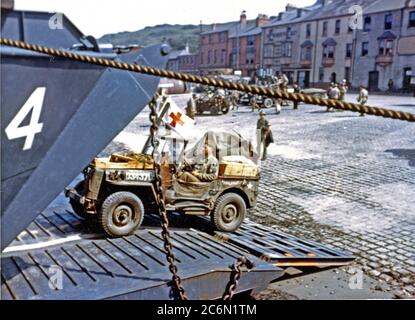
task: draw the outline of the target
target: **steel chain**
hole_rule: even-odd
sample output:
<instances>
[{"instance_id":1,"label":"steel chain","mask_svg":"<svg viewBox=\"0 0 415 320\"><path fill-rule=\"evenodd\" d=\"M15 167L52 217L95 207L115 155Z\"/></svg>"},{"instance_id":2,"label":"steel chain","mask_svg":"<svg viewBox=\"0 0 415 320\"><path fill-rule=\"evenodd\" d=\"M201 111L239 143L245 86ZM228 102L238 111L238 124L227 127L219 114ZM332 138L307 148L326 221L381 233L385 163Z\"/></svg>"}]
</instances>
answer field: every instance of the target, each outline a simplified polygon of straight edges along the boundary
<instances>
[{"instance_id":1,"label":"steel chain","mask_svg":"<svg viewBox=\"0 0 415 320\"><path fill-rule=\"evenodd\" d=\"M337 100L319 98L299 93L290 93L263 87L249 85L189 74L179 73L167 70L134 64L120 62L112 60L79 54L72 52L31 44L21 41L4 38L0 38L0 44L50 55L102 66L135 72L210 86L260 95L280 99L289 100L349 111L412 122L415 122L415 115L411 113L360 105ZM188 300L181 282L181 278L178 276L169 229L169 223L166 210L162 184L162 179L160 173L160 164L156 161L158 157L158 148L159 142L157 138L158 127L157 120L157 96L149 102L150 110L150 120L152 124L150 129L151 143L153 150L153 157L155 165L156 179L156 192L159 211L161 218L162 235L166 252L166 258L169 264L169 269L172 274L172 280L178 295L181 300ZM245 257L241 257L230 267L232 271L229 282L223 295L223 300L231 300L234 295L237 286L242 273L241 267L245 265L249 269L253 268L253 264Z\"/></svg>"},{"instance_id":2,"label":"steel chain","mask_svg":"<svg viewBox=\"0 0 415 320\"><path fill-rule=\"evenodd\" d=\"M311 104L359 113L412 122L415 122L415 115L410 113L387 109L374 107L330 99L325 99L299 93L291 93L264 87L248 85L240 83L236 83L219 79L214 79L207 77L175 72L167 70L134 64L126 63L113 60L84 55L69 51L61 50L5 38L0 38L0 44L50 55L97 65L146 74L161 77L195 83L210 86L231 90L240 91L257 95L267 96L267 97Z\"/></svg>"},{"instance_id":3,"label":"steel chain","mask_svg":"<svg viewBox=\"0 0 415 320\"><path fill-rule=\"evenodd\" d=\"M253 268L254 264L249 260L245 257L239 257L236 262L232 265L230 267L232 271L231 272L230 279L227 285L224 293L222 297L223 300L232 300L242 274L242 270L241 268L242 266L246 266L249 270Z\"/></svg>"},{"instance_id":4,"label":"steel chain","mask_svg":"<svg viewBox=\"0 0 415 320\"><path fill-rule=\"evenodd\" d=\"M173 251L173 247L169 230L169 221L167 215L163 191L160 170L159 156L158 151L159 141L157 137L158 129L158 125L157 120L158 116L156 108L157 106L157 100L158 96L156 95L149 104L150 110L150 119L151 123L150 134L151 144L153 148L152 154L155 168L155 182L156 201L158 205L159 213L161 218L162 236L164 243L164 247L166 251L166 258L168 262L170 271L172 275L172 280L176 293L180 300L188 300L181 282L181 278L177 274L178 270L176 264L176 260Z\"/></svg>"}]
</instances>

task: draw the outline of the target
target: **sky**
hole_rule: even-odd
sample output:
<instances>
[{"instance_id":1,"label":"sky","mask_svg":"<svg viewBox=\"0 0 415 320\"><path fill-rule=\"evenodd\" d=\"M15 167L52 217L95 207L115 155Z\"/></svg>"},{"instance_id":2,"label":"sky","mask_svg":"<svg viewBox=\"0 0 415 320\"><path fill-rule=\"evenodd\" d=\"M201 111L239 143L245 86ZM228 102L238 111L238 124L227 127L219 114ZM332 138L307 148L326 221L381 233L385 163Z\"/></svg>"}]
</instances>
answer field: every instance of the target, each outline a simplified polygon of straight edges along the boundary
<instances>
[{"instance_id":1,"label":"sky","mask_svg":"<svg viewBox=\"0 0 415 320\"><path fill-rule=\"evenodd\" d=\"M283 10L288 2L300 7L313 4L316 0L240 0L122 0L19 0L15 0L15 9L54 12L62 12L85 34L92 35L98 38L105 34L123 31L135 31L150 26L167 23L172 24L199 24L202 19L203 24L208 24L232 21L239 19L239 15L243 10L247 11L248 19L254 19L260 13L270 15L276 15Z\"/></svg>"}]
</instances>

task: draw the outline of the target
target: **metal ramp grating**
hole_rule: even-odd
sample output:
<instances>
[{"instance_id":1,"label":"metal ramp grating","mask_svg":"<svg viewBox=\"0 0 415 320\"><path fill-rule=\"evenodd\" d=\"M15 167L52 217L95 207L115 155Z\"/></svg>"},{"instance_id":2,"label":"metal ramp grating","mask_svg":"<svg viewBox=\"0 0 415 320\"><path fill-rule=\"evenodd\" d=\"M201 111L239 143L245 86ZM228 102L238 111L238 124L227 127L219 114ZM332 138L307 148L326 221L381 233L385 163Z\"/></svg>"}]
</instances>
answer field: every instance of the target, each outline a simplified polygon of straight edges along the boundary
<instances>
[{"instance_id":1,"label":"metal ramp grating","mask_svg":"<svg viewBox=\"0 0 415 320\"><path fill-rule=\"evenodd\" d=\"M170 285L171 275L167 266L160 228L145 227L132 236L115 239L107 239L98 234L91 233L82 221L66 209L55 209L40 215L12 244L2 255L1 286L2 299L167 299L172 299ZM255 263L255 269L250 272L244 272L238 287L239 292L255 289L265 289L270 282L282 276L283 270L249 254L244 250L225 243L203 232L187 229L173 229L171 233L179 272L190 299L215 299L220 297L229 278L230 270L228 266L241 256L246 256ZM57 270L61 270L62 290L57 290L50 286L50 281Z\"/></svg>"},{"instance_id":2,"label":"metal ramp grating","mask_svg":"<svg viewBox=\"0 0 415 320\"><path fill-rule=\"evenodd\" d=\"M215 232L216 237L245 250L254 255L277 266L284 267L332 267L346 265L355 259L352 255L329 247L323 244L308 240L301 239L287 234L274 229L251 222L246 222L234 233Z\"/></svg>"}]
</instances>

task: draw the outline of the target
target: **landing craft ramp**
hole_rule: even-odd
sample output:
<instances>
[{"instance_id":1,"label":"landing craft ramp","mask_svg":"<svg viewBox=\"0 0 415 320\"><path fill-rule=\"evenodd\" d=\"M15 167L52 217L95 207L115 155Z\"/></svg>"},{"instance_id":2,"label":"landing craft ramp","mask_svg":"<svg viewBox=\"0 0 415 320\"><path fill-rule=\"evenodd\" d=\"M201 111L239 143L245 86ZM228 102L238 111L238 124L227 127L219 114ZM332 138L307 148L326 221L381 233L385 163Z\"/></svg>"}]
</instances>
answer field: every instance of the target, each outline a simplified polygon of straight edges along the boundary
<instances>
[{"instance_id":1,"label":"landing craft ramp","mask_svg":"<svg viewBox=\"0 0 415 320\"><path fill-rule=\"evenodd\" d=\"M87 224L66 205L45 210L2 252L1 289L2 299L11 300L21 299L25 300L90 299L172 299L170 283L171 277L167 264L157 215L148 215L143 225L134 235L117 239L108 239L96 232L93 226ZM255 264L255 269L243 273L237 289L237 293L264 290L270 282L281 280L286 276L284 268L292 266L298 267L300 263L303 268L314 265L316 258L324 260L324 268L348 264L354 258L349 255L317 243L300 239L280 233L270 228L248 221L241 227L241 231L234 234L216 233L208 228L205 219L193 218L187 223L179 216L171 215L172 227L171 234L180 275L187 294L190 299L217 299L221 297L230 275L229 265L233 264L240 256L245 256ZM61 289L54 289L53 278L60 272L62 276ZM274 250L274 255L266 257L270 250ZM189 225L198 226L200 230L192 229ZM280 252L280 257L275 253L276 247ZM315 257L306 253L315 252ZM287 258L286 253L292 254Z\"/></svg>"}]
</instances>

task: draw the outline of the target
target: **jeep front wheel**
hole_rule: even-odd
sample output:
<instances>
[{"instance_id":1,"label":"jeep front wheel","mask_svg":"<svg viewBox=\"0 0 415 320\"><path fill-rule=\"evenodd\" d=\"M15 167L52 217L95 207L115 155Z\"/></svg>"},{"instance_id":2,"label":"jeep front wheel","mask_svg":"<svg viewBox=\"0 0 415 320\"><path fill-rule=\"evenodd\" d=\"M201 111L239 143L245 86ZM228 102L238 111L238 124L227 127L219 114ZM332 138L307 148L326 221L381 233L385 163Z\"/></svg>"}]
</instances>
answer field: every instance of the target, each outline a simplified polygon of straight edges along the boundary
<instances>
[{"instance_id":1,"label":"jeep front wheel","mask_svg":"<svg viewBox=\"0 0 415 320\"><path fill-rule=\"evenodd\" d=\"M144 218L144 207L142 202L135 194L128 192L118 192L112 194L105 199L100 209L98 219L101 226L108 236L113 237L119 237L129 235L139 228Z\"/></svg>"},{"instance_id":2,"label":"jeep front wheel","mask_svg":"<svg viewBox=\"0 0 415 320\"><path fill-rule=\"evenodd\" d=\"M245 218L246 212L246 206L245 202L242 197L237 194L233 193L228 193L218 198L211 216L213 223L218 230L229 232L233 232L237 230L243 222Z\"/></svg>"}]
</instances>

